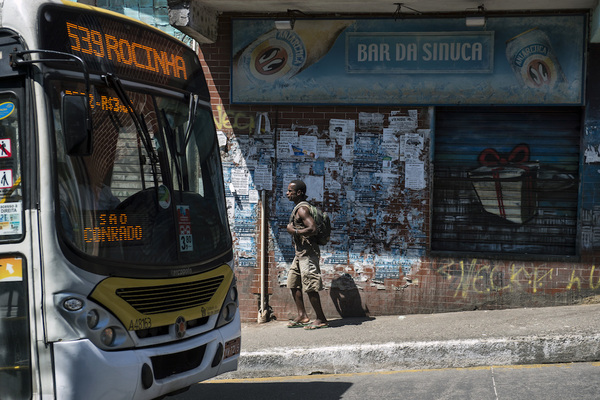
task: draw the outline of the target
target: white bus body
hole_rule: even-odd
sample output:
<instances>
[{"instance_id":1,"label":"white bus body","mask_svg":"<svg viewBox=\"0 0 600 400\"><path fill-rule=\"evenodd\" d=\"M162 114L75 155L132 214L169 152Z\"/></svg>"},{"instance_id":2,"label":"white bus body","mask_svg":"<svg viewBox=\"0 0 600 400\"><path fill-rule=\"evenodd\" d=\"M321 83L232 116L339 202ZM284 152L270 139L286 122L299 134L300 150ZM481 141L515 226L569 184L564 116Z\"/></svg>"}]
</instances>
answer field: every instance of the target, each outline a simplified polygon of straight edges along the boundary
<instances>
[{"instance_id":1,"label":"white bus body","mask_svg":"<svg viewBox=\"0 0 600 400\"><path fill-rule=\"evenodd\" d=\"M237 368L241 329L220 158L207 86L197 55L187 46L152 27L111 12L66 1L3 0L0 11L0 399L152 399L181 391L193 384Z\"/></svg>"}]
</instances>

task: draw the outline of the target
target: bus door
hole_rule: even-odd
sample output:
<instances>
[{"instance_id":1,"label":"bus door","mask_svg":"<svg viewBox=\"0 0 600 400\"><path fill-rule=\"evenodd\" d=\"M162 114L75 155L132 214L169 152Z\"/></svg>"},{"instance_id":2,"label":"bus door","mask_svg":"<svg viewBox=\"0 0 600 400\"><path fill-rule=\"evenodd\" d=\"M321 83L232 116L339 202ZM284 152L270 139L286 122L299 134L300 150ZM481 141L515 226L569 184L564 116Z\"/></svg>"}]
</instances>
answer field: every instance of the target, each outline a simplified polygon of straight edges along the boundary
<instances>
[{"instance_id":1,"label":"bus door","mask_svg":"<svg viewBox=\"0 0 600 400\"><path fill-rule=\"evenodd\" d=\"M30 196L25 195L25 165L37 165L33 156L26 163L23 157L36 152L25 148L25 121L34 121L33 114L27 118L27 110L24 86L25 79L24 72L10 67L9 54L23 48L13 32L0 30L0 67L0 397L3 400L24 399L33 397L34 388L32 369L32 351L33 345L31 331L32 305L31 296L33 288L27 266L33 252L29 243L38 243L37 238L27 239L32 230L26 226L26 215L32 216Z\"/></svg>"},{"instance_id":2,"label":"bus door","mask_svg":"<svg viewBox=\"0 0 600 400\"><path fill-rule=\"evenodd\" d=\"M2 399L19 399L31 397L31 360L28 312L28 298L27 277L25 271L25 261L19 256L11 256L4 253L0 258L0 382L2 382Z\"/></svg>"}]
</instances>

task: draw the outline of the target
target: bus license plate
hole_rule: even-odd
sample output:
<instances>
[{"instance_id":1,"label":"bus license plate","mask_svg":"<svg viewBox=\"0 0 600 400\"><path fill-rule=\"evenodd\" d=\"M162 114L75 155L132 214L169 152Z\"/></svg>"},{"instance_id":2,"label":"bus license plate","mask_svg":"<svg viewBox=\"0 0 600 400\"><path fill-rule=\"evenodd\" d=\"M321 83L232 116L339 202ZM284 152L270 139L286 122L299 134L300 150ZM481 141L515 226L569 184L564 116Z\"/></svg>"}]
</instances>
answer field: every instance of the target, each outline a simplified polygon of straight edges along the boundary
<instances>
[{"instance_id":1,"label":"bus license plate","mask_svg":"<svg viewBox=\"0 0 600 400\"><path fill-rule=\"evenodd\" d=\"M225 343L224 354L224 359L226 359L240 353L241 347L241 337L236 338Z\"/></svg>"}]
</instances>

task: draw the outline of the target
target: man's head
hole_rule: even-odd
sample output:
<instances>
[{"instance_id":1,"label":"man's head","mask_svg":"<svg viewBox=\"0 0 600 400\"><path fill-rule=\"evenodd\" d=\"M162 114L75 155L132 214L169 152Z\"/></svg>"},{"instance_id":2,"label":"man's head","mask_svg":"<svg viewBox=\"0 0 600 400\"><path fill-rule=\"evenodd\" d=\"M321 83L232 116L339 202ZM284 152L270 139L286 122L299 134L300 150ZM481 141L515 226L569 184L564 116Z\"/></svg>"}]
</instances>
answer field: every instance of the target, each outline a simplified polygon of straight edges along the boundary
<instances>
[{"instance_id":1,"label":"man's head","mask_svg":"<svg viewBox=\"0 0 600 400\"><path fill-rule=\"evenodd\" d=\"M286 195L287 198L295 203L299 202L306 199L306 185L303 181L299 180L294 180L289 183Z\"/></svg>"}]
</instances>

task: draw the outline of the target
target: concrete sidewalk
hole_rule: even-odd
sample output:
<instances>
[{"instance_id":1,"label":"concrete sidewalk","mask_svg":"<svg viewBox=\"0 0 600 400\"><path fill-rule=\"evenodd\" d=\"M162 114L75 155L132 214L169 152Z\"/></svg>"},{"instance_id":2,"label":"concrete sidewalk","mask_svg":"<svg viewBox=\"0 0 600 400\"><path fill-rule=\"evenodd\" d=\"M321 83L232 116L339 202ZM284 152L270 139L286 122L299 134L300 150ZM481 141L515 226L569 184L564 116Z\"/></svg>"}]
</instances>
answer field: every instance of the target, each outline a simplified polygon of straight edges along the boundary
<instances>
[{"instance_id":1,"label":"concrete sidewalk","mask_svg":"<svg viewBox=\"0 0 600 400\"><path fill-rule=\"evenodd\" d=\"M242 324L242 349L238 371L222 375L216 379L303 375L322 373L348 373L411 369L467 367L475 366L595 361L600 360L600 304L485 311L473 311L436 314L340 319L330 320L329 328L310 331L299 328L287 328L288 321L273 321L263 324Z\"/></svg>"}]
</instances>

